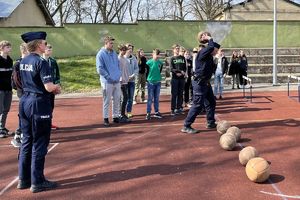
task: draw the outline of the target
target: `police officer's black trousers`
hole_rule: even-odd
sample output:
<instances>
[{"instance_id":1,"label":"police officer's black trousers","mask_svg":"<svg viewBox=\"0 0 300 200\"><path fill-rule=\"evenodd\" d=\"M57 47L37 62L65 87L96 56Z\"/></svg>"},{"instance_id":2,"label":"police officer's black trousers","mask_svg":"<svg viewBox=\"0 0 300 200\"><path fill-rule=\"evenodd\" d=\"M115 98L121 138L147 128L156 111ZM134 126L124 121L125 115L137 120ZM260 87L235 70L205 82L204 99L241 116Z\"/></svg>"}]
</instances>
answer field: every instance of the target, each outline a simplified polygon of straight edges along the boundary
<instances>
[{"instance_id":1,"label":"police officer's black trousers","mask_svg":"<svg viewBox=\"0 0 300 200\"><path fill-rule=\"evenodd\" d=\"M44 174L44 169L45 157L47 153L47 149L50 139L52 112L49 96L39 96L34 94L24 93L20 100L19 109L20 116L21 120L21 127L23 135L22 141L22 145L20 150L19 165L19 179L23 181L30 182L31 180L31 184L38 184L42 183L45 179Z\"/></svg>"},{"instance_id":2,"label":"police officer's black trousers","mask_svg":"<svg viewBox=\"0 0 300 200\"><path fill-rule=\"evenodd\" d=\"M205 107L206 113L207 123L210 124L214 124L215 122L215 116L214 118L215 112L216 102L211 85L207 83L198 85L197 81L192 81L193 89L193 104L189 111L184 123L185 128L186 127L190 127L193 122L194 122L196 118L200 113L203 107Z\"/></svg>"}]
</instances>

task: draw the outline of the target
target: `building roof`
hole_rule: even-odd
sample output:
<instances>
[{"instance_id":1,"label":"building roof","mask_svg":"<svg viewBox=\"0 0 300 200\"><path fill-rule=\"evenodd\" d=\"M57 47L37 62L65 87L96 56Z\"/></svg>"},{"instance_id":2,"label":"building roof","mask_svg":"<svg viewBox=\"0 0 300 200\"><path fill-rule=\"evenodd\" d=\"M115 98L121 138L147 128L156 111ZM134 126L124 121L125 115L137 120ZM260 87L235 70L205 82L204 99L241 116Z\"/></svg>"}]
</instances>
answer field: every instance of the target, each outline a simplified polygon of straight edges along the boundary
<instances>
[{"instance_id":1,"label":"building roof","mask_svg":"<svg viewBox=\"0 0 300 200\"><path fill-rule=\"evenodd\" d=\"M225 0L225 1L228 5L229 7L241 4L244 4L248 2L250 2L253 0ZM290 3L291 3L295 5L300 6L300 0L283 0Z\"/></svg>"},{"instance_id":2,"label":"building roof","mask_svg":"<svg viewBox=\"0 0 300 200\"><path fill-rule=\"evenodd\" d=\"M4 0L0 0L0 19L3 18L8 18L23 1L27 1L25 0L9 0L11 1ZM38 6L41 10L45 17L46 23L47 25L51 25L54 26L55 24L55 23L48 10L42 0L36 0L36 2Z\"/></svg>"},{"instance_id":3,"label":"building roof","mask_svg":"<svg viewBox=\"0 0 300 200\"><path fill-rule=\"evenodd\" d=\"M6 18L10 16L11 14L17 7L22 1L23 0L10 0L9 2L6 0L0 0L0 18Z\"/></svg>"}]
</instances>

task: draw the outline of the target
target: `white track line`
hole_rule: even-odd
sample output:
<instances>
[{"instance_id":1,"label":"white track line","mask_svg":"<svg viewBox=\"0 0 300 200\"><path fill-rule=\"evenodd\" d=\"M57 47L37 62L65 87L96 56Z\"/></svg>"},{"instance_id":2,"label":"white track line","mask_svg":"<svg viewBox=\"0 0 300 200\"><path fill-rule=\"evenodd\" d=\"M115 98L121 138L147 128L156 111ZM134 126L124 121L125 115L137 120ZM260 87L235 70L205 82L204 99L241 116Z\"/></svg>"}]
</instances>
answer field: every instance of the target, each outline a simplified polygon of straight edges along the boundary
<instances>
[{"instance_id":1,"label":"white track line","mask_svg":"<svg viewBox=\"0 0 300 200\"><path fill-rule=\"evenodd\" d=\"M300 199L300 196L298 195L293 196L291 195L287 195L274 193L262 191L259 192L270 195L282 197L282 198L287 200L288 198L295 199Z\"/></svg>"},{"instance_id":2,"label":"white track line","mask_svg":"<svg viewBox=\"0 0 300 200\"><path fill-rule=\"evenodd\" d=\"M18 176L16 177L15 178L15 179L8 184L5 188L0 191L0 196L4 194L4 192L5 192L11 187L15 184L15 182L19 181L18 180Z\"/></svg>"},{"instance_id":3,"label":"white track line","mask_svg":"<svg viewBox=\"0 0 300 200\"><path fill-rule=\"evenodd\" d=\"M5 185L7 186L0 191L0 196L4 194L7 190L15 184L18 180L19 178L17 177L19 176L15 177L15 179L11 181L8 185ZM49 143L54 145L49 149L47 153L51 153L49 152L51 151L60 143Z\"/></svg>"},{"instance_id":4,"label":"white track line","mask_svg":"<svg viewBox=\"0 0 300 200\"><path fill-rule=\"evenodd\" d=\"M13 147L13 145L6 144L8 145L0 145L0 148L11 147Z\"/></svg>"},{"instance_id":5,"label":"white track line","mask_svg":"<svg viewBox=\"0 0 300 200\"><path fill-rule=\"evenodd\" d=\"M46 152L48 153L54 149L59 143L52 143L50 144L55 144Z\"/></svg>"},{"instance_id":6,"label":"white track line","mask_svg":"<svg viewBox=\"0 0 300 200\"><path fill-rule=\"evenodd\" d=\"M268 182L272 184L271 185L280 197L282 197L282 199L287 200L287 198L285 198L283 193L281 191L276 185L277 184L273 183L271 179L269 177Z\"/></svg>"}]
</instances>

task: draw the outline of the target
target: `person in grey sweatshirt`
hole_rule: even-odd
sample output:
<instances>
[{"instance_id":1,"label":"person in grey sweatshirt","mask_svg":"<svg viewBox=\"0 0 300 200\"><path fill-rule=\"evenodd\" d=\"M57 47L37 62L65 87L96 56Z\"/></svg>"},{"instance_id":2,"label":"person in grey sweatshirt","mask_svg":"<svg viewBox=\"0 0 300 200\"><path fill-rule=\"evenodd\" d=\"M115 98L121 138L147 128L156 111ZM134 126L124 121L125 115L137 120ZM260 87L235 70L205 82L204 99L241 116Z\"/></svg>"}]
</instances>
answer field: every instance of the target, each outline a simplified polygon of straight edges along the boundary
<instances>
[{"instance_id":1,"label":"person in grey sweatshirt","mask_svg":"<svg viewBox=\"0 0 300 200\"><path fill-rule=\"evenodd\" d=\"M121 70L119 65L118 54L113 50L114 38L110 36L106 36L104 39L104 46L99 51L96 56L96 66L97 72L100 76L100 80L101 86L103 93L103 110L104 126L109 126L109 110L111 99L111 97L113 101L112 112L113 122L119 123L120 109L121 86L120 85Z\"/></svg>"},{"instance_id":2,"label":"person in grey sweatshirt","mask_svg":"<svg viewBox=\"0 0 300 200\"><path fill-rule=\"evenodd\" d=\"M128 120L127 115L126 117L125 112L128 100L128 86L129 74L128 69L129 63L127 59L125 58L125 54L128 49L127 48L124 44L120 44L118 47L119 51L119 55L118 57L122 74L120 79L122 95L121 102L121 116L120 120L126 121L127 122Z\"/></svg>"},{"instance_id":3,"label":"person in grey sweatshirt","mask_svg":"<svg viewBox=\"0 0 300 200\"><path fill-rule=\"evenodd\" d=\"M128 49L125 55L125 56L128 60L130 64L128 69L129 73L128 92L128 97L127 110L127 114L128 118L131 118L132 116L132 108L134 95L135 85L135 79L138 75L139 71L138 63L136 58L133 54L133 51L134 47L132 44L128 43L127 42L126 46Z\"/></svg>"}]
</instances>

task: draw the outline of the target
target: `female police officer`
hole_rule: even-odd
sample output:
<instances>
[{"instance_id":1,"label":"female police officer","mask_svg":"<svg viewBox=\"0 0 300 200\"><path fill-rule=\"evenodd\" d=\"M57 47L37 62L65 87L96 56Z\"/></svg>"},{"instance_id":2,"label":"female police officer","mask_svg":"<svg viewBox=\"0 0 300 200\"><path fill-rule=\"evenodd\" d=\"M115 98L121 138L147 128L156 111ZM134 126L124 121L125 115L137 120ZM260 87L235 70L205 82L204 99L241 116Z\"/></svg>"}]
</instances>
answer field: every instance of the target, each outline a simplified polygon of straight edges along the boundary
<instances>
[{"instance_id":1,"label":"female police officer","mask_svg":"<svg viewBox=\"0 0 300 200\"><path fill-rule=\"evenodd\" d=\"M20 100L19 110L21 121L21 127L23 135L19 159L19 180L17 188L20 189L25 189L30 187L30 191L34 193L54 188L58 185L54 182L46 180L44 176L44 169L45 157L47 153L47 148L50 138L52 112L50 100L50 93L59 94L61 89L59 85L53 84L52 79L51 72L47 62L41 56L44 52L47 44L45 32L29 32L21 35L22 40L27 43L27 48L30 53L27 57L23 58L20 64L20 71L23 88L24 93Z\"/></svg>"}]
</instances>

